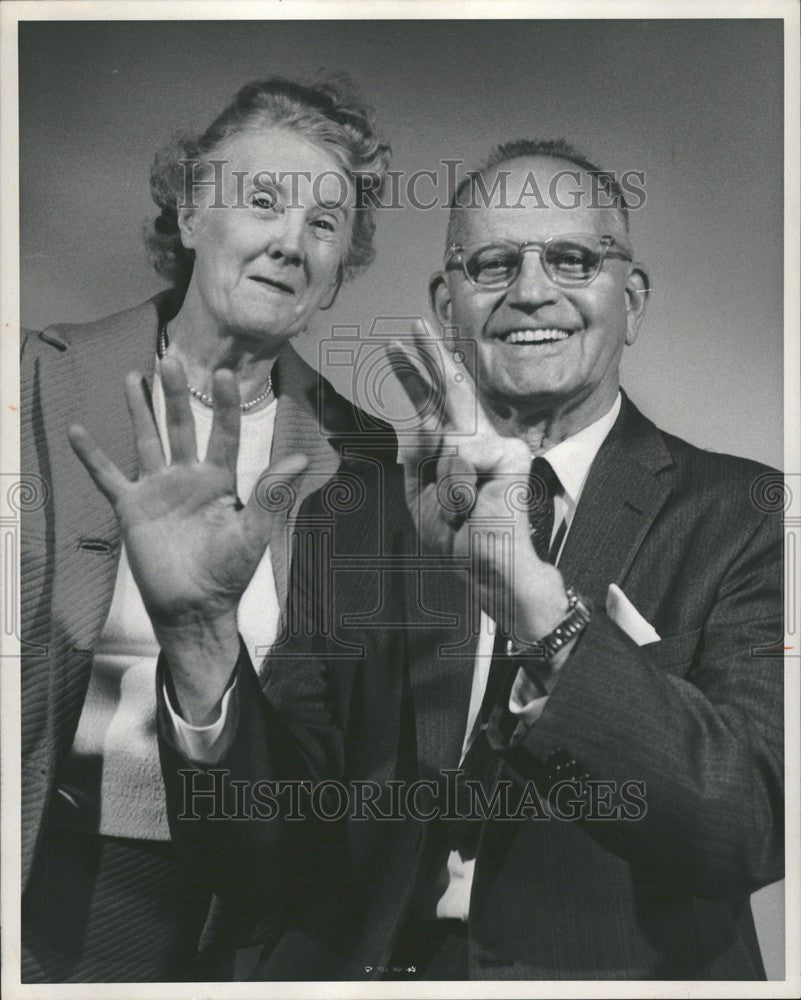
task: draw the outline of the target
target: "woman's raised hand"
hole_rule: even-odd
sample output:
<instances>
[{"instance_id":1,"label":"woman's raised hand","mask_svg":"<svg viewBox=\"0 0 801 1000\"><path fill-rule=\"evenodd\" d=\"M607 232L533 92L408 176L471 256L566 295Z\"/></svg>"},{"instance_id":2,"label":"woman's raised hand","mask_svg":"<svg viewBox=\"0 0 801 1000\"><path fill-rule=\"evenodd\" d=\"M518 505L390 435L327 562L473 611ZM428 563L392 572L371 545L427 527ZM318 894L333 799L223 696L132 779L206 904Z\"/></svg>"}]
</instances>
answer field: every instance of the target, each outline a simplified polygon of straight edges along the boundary
<instances>
[{"instance_id":1,"label":"woman's raised hand","mask_svg":"<svg viewBox=\"0 0 801 1000\"><path fill-rule=\"evenodd\" d=\"M79 425L69 428L70 443L98 488L111 503L118 518L130 565L158 639L172 666L171 651L177 661L205 649L204 660L216 646L232 653L238 604L255 571L269 541L273 514L257 485L244 507L237 498L236 475L240 427L239 393L236 379L229 370L216 371L213 384L214 418L205 459L199 460L185 374L179 360L167 357L160 363L171 459L166 461L143 378L133 373L126 378L126 396L133 426L140 476L131 482ZM308 464L304 456L297 454L285 458L269 469L270 483L290 483ZM227 664L227 677L236 658Z\"/></svg>"}]
</instances>

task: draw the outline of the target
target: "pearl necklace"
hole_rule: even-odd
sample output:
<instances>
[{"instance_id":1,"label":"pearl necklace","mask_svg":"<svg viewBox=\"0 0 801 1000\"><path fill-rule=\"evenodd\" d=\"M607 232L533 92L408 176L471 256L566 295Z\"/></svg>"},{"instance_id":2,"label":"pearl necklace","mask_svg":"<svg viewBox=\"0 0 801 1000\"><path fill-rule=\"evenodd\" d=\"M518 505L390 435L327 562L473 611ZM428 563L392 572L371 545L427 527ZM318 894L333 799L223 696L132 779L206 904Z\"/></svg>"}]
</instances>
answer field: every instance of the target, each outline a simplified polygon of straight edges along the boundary
<instances>
[{"instance_id":1,"label":"pearl necklace","mask_svg":"<svg viewBox=\"0 0 801 1000\"><path fill-rule=\"evenodd\" d=\"M272 371L268 376L265 389L262 393L250 400L240 404L240 410L244 415L266 399L272 391ZM159 330L157 344L157 355L160 360L165 357L169 344L166 323ZM187 382L187 388L191 395L204 405L213 409L213 398L197 389Z\"/></svg>"}]
</instances>

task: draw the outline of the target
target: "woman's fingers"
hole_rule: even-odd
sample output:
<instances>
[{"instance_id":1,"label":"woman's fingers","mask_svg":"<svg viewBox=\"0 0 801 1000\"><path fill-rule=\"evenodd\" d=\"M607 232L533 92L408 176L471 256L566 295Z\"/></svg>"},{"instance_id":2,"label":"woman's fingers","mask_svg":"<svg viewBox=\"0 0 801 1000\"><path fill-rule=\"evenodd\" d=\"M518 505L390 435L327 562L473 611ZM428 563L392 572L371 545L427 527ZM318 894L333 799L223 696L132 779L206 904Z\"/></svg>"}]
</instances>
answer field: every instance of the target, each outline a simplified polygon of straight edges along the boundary
<instances>
[{"instance_id":1,"label":"woman's fingers","mask_svg":"<svg viewBox=\"0 0 801 1000\"><path fill-rule=\"evenodd\" d=\"M178 359L167 356L161 360L160 374L165 397L167 430L172 463L189 463L197 461L197 451L194 421L191 410L186 377L183 367Z\"/></svg>"},{"instance_id":2,"label":"woman's fingers","mask_svg":"<svg viewBox=\"0 0 801 1000\"><path fill-rule=\"evenodd\" d=\"M113 505L130 484L124 475L96 444L81 425L72 425L68 431L68 438L73 449L97 487Z\"/></svg>"},{"instance_id":3,"label":"woman's fingers","mask_svg":"<svg viewBox=\"0 0 801 1000\"><path fill-rule=\"evenodd\" d=\"M140 473L145 474L156 471L164 466L165 458L153 412L149 389L145 380L139 373L132 372L126 377L125 386L127 404L132 423Z\"/></svg>"},{"instance_id":4,"label":"woman's fingers","mask_svg":"<svg viewBox=\"0 0 801 1000\"><path fill-rule=\"evenodd\" d=\"M241 416L240 407L240 397L236 378L231 371L222 369L215 372L213 384L214 416L206 453L205 461L227 468L235 478L238 458Z\"/></svg>"}]
</instances>

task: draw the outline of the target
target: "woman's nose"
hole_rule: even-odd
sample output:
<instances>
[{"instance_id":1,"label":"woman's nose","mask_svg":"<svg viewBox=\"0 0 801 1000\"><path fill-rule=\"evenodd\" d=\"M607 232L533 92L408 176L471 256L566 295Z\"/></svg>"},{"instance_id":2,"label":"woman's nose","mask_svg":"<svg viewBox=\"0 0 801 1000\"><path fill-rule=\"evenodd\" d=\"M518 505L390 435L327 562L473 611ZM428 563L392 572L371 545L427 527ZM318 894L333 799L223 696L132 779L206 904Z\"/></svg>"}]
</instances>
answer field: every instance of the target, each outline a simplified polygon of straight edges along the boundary
<instances>
[{"instance_id":1,"label":"woman's nose","mask_svg":"<svg viewBox=\"0 0 801 1000\"><path fill-rule=\"evenodd\" d=\"M305 255L303 239L304 231L304 222L303 213L287 208L275 221L275 225L269 242L268 251L269 255L275 259L283 258L288 264L299 265L305 261Z\"/></svg>"}]
</instances>

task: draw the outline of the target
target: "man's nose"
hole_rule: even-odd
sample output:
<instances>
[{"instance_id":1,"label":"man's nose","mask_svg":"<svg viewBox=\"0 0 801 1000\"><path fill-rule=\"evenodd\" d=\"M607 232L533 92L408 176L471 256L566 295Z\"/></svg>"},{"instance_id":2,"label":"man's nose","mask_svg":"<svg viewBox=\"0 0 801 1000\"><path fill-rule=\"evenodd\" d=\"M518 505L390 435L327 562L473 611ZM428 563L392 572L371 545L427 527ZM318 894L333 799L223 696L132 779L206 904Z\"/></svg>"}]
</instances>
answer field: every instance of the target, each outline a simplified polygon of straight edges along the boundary
<instances>
[{"instance_id":1,"label":"man's nose","mask_svg":"<svg viewBox=\"0 0 801 1000\"><path fill-rule=\"evenodd\" d=\"M283 259L287 264L300 265L305 261L304 239L305 219L302 211L291 209L285 209L281 215L275 220L267 249L270 257L274 259Z\"/></svg>"},{"instance_id":2,"label":"man's nose","mask_svg":"<svg viewBox=\"0 0 801 1000\"><path fill-rule=\"evenodd\" d=\"M555 302L561 294L559 287L551 280L544 268L539 254L536 249L532 248L522 255L521 269L516 281L509 288L507 294L507 301L512 305L522 308L535 308L548 303Z\"/></svg>"}]
</instances>

